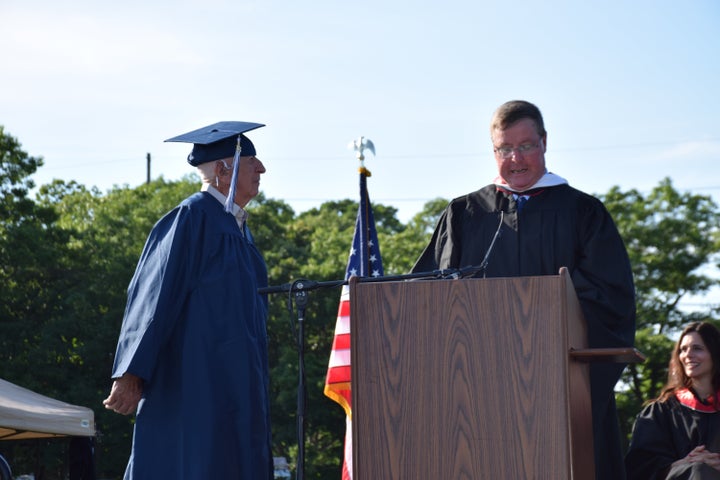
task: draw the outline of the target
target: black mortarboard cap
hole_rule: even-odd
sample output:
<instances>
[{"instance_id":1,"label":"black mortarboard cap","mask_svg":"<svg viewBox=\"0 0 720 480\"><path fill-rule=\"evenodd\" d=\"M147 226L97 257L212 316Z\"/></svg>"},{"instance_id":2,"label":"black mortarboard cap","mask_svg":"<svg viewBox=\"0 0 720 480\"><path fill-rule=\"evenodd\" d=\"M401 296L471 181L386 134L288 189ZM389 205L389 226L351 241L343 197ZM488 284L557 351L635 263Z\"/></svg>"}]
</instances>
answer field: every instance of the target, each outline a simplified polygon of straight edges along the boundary
<instances>
[{"instance_id":1,"label":"black mortarboard cap","mask_svg":"<svg viewBox=\"0 0 720 480\"><path fill-rule=\"evenodd\" d=\"M215 160L231 157L235 155L239 135L240 137L241 156L255 156L256 152L253 144L243 133L265 126L264 124L234 121L223 121L165 140L167 142L193 143L193 149L187 158L188 164L195 166Z\"/></svg>"}]
</instances>

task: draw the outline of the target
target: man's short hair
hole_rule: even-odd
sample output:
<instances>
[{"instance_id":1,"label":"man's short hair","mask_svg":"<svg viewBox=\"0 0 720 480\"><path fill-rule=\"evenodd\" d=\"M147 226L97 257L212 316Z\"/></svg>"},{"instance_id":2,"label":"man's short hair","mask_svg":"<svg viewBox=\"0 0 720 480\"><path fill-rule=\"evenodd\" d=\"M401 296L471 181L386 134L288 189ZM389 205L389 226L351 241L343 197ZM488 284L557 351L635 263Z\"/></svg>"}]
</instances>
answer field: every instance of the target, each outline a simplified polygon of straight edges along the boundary
<instances>
[{"instance_id":1,"label":"man's short hair","mask_svg":"<svg viewBox=\"0 0 720 480\"><path fill-rule=\"evenodd\" d=\"M492 118L490 132L492 137L493 131L498 130L503 131L510 127L518 121L527 118L533 120L537 128L537 132L541 137L545 137L546 132L542 115L538 107L529 102L521 100L513 100L505 103L496 110Z\"/></svg>"}]
</instances>

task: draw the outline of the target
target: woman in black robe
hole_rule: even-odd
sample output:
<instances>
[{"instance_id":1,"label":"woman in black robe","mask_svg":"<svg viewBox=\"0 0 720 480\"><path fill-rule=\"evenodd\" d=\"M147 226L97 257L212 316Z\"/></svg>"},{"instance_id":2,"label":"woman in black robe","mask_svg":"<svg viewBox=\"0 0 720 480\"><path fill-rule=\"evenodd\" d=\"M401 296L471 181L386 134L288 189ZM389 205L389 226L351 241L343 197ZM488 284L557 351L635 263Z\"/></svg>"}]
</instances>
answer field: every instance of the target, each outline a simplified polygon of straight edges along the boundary
<instances>
[{"instance_id":1,"label":"woman in black robe","mask_svg":"<svg viewBox=\"0 0 720 480\"><path fill-rule=\"evenodd\" d=\"M696 322L688 325L683 331L674 348L669 365L668 382L658 398L647 404L638 416L634 425L631 443L626 458L626 464L628 480L720 480L720 398L720 331L708 322Z\"/></svg>"}]
</instances>

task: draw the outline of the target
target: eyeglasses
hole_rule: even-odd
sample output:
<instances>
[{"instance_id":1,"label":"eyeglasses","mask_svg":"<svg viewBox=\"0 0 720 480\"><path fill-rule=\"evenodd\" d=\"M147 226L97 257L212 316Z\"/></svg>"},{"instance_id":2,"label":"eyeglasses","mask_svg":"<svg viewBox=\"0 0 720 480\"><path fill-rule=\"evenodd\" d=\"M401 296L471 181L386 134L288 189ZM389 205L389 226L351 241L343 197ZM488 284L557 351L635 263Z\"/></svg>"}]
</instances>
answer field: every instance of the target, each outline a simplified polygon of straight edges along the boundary
<instances>
[{"instance_id":1,"label":"eyeglasses","mask_svg":"<svg viewBox=\"0 0 720 480\"><path fill-rule=\"evenodd\" d=\"M537 143L523 143L516 147L504 146L494 148L495 154L505 159L511 158L514 152L516 151L521 154L524 155L532 153L540 147L541 141L540 139Z\"/></svg>"}]
</instances>

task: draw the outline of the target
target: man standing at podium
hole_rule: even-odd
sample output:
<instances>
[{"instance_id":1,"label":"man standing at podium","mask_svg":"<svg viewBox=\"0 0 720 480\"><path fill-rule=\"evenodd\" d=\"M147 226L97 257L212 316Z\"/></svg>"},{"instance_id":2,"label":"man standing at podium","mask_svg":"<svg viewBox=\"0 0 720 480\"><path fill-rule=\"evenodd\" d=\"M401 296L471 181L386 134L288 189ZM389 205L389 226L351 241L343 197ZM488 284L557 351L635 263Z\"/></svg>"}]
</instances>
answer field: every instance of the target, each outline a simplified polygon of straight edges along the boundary
<instances>
[{"instance_id":1,"label":"man standing at podium","mask_svg":"<svg viewBox=\"0 0 720 480\"><path fill-rule=\"evenodd\" d=\"M432 238L413 268L413 273L481 266L476 276L499 277L557 275L561 267L568 267L586 322L589 348L620 348L633 346L635 330L635 293L630 262L623 242L611 217L600 200L570 186L564 178L546 170L547 135L540 109L527 101L509 101L499 107L493 115L490 131L498 174L492 183L476 191L452 200L440 217ZM596 480L621 480L625 478L621 443L614 396L614 387L625 367L621 363L594 363L590 368Z\"/></svg>"}]
</instances>

